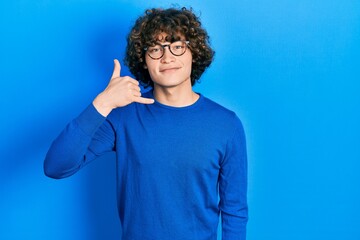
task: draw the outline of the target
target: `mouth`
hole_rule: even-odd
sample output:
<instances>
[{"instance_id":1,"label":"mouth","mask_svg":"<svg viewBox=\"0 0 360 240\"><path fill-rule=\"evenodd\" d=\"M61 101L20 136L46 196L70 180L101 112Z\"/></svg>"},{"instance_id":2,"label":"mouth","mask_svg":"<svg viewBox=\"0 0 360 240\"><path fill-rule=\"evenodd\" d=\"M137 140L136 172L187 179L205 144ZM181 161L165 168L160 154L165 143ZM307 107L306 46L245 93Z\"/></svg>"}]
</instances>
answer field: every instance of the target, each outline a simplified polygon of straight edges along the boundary
<instances>
[{"instance_id":1,"label":"mouth","mask_svg":"<svg viewBox=\"0 0 360 240\"><path fill-rule=\"evenodd\" d=\"M170 68L162 69L159 71L162 73L167 73L174 72L180 68L176 67L172 67L174 68Z\"/></svg>"}]
</instances>

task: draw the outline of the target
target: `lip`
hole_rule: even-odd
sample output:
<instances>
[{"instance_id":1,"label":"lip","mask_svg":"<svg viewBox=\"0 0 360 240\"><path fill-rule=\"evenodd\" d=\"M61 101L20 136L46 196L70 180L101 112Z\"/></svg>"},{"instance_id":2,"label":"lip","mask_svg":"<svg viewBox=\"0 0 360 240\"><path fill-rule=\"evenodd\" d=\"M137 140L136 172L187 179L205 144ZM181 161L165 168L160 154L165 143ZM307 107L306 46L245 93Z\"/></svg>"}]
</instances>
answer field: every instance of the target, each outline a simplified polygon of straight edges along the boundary
<instances>
[{"instance_id":1,"label":"lip","mask_svg":"<svg viewBox=\"0 0 360 240\"><path fill-rule=\"evenodd\" d=\"M169 68L165 68L160 70L160 72L171 72L175 71L179 69L179 67L173 67Z\"/></svg>"}]
</instances>

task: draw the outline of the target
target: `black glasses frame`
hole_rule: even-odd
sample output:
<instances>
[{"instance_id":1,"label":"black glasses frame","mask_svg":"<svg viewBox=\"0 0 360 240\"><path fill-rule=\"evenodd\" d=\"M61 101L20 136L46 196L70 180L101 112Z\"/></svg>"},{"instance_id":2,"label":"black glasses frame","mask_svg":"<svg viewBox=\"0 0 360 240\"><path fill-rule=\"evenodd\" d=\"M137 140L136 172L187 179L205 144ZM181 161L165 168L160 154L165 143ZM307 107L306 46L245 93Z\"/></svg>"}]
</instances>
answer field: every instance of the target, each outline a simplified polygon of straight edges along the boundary
<instances>
[{"instance_id":1,"label":"black glasses frame","mask_svg":"<svg viewBox=\"0 0 360 240\"><path fill-rule=\"evenodd\" d=\"M149 53L147 53L149 57L155 60L157 60L161 59L164 55L165 51L165 47L169 47L168 48L171 54L173 54L175 56L182 56L186 51L188 47L188 45L190 42L191 41L179 40L180 41L176 41L169 44L163 44L165 45L159 44L155 44L161 46L163 51L162 50L162 55L160 57L156 58L152 57ZM179 54L174 54L171 49L170 45L174 43L176 43L177 42L181 42L185 43L185 51L183 53ZM144 51L147 52L148 48L147 46L145 49L144 47Z\"/></svg>"}]
</instances>

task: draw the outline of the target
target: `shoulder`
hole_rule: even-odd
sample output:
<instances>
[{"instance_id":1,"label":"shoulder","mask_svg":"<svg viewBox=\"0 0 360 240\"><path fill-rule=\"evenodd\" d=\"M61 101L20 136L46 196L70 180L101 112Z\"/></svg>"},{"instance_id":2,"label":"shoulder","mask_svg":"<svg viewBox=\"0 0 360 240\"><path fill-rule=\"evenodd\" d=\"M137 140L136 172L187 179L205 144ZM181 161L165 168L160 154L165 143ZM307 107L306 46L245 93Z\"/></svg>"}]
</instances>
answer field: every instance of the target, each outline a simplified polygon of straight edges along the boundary
<instances>
[{"instance_id":1,"label":"shoulder","mask_svg":"<svg viewBox=\"0 0 360 240\"><path fill-rule=\"evenodd\" d=\"M238 130L243 131L243 125L241 120L239 116L233 111L214 101L206 97L202 96L203 100L203 109L204 113L208 117L209 121L216 123L218 127L224 130L227 129L230 131L233 131Z\"/></svg>"},{"instance_id":2,"label":"shoulder","mask_svg":"<svg viewBox=\"0 0 360 240\"><path fill-rule=\"evenodd\" d=\"M205 111L213 117L218 118L229 121L240 121L240 120L236 113L233 111L214 101L204 96L202 96L204 104L203 103L204 109Z\"/></svg>"}]
</instances>

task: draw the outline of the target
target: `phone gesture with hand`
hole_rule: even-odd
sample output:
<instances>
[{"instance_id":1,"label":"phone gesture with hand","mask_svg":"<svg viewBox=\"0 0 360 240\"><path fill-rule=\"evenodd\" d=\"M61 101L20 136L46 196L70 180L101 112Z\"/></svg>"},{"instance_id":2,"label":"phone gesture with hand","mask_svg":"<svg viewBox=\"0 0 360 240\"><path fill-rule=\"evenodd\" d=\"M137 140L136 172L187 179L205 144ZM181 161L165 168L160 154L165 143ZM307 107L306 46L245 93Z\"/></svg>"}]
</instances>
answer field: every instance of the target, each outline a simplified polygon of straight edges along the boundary
<instances>
[{"instance_id":1,"label":"phone gesture with hand","mask_svg":"<svg viewBox=\"0 0 360 240\"><path fill-rule=\"evenodd\" d=\"M145 98L141 97L141 93L138 81L128 76L121 77L120 74L121 70L121 66L118 60L116 58L114 61L114 68L113 73L108 85L103 92L102 92L94 99L93 104L94 106L100 114L106 117L112 110L119 107L123 107L134 102L145 104L153 104L155 99Z\"/></svg>"}]
</instances>

